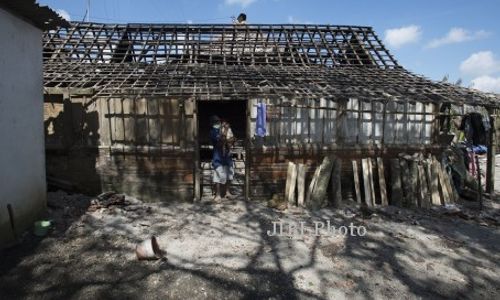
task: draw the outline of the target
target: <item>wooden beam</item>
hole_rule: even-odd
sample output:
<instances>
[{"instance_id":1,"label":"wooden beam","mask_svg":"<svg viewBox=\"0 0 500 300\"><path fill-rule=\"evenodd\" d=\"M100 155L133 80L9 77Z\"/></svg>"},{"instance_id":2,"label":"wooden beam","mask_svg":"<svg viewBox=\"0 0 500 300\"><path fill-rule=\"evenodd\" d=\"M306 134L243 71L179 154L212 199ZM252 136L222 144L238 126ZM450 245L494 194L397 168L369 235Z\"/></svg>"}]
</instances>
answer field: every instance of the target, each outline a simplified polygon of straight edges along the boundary
<instances>
[{"instance_id":1,"label":"wooden beam","mask_svg":"<svg viewBox=\"0 0 500 300\"><path fill-rule=\"evenodd\" d=\"M427 170L428 182L429 182L431 197L431 201L432 205L441 205L441 199L439 193L438 180L438 176L437 171L435 167L433 167L432 159L430 158L426 160Z\"/></svg>"},{"instance_id":2,"label":"wooden beam","mask_svg":"<svg viewBox=\"0 0 500 300\"><path fill-rule=\"evenodd\" d=\"M357 203L361 204L362 200L361 192L360 187L360 183L359 172L357 164L357 161L353 160L352 163L353 170L354 184L355 193L356 201Z\"/></svg>"},{"instance_id":3,"label":"wooden beam","mask_svg":"<svg viewBox=\"0 0 500 300\"><path fill-rule=\"evenodd\" d=\"M193 121L194 125L193 128L194 150L193 156L194 162L193 160L194 166L194 177L193 175L194 181L194 201L201 201L201 181L200 174L201 176L200 163L200 154L198 126L199 126L198 121L198 104L196 101L193 106ZM189 101L195 101L194 99Z\"/></svg>"},{"instance_id":4,"label":"wooden beam","mask_svg":"<svg viewBox=\"0 0 500 300\"><path fill-rule=\"evenodd\" d=\"M244 158L245 166L245 175L244 196L246 201L250 201L250 183L252 152L252 143L251 139L252 135L251 126L252 123L251 114L253 107L253 100L247 100L246 119L246 126L245 149L245 154Z\"/></svg>"},{"instance_id":5,"label":"wooden beam","mask_svg":"<svg viewBox=\"0 0 500 300\"><path fill-rule=\"evenodd\" d=\"M303 207L304 207L305 195L305 174L306 169L305 164L298 164L297 169L297 190L298 194L297 199L298 206Z\"/></svg>"},{"instance_id":6,"label":"wooden beam","mask_svg":"<svg viewBox=\"0 0 500 300\"><path fill-rule=\"evenodd\" d=\"M288 166L286 183L285 194L285 198L290 206L296 206L297 204L295 196L295 192L297 180L297 167L295 163L289 161Z\"/></svg>"},{"instance_id":7,"label":"wooden beam","mask_svg":"<svg viewBox=\"0 0 500 300\"><path fill-rule=\"evenodd\" d=\"M327 189L330 181L330 177L332 172L334 157L326 156L323 160L319 174L313 191L312 192L310 202L307 204L309 208L314 209L318 209L322 207L326 204L327 193Z\"/></svg>"},{"instance_id":8,"label":"wooden beam","mask_svg":"<svg viewBox=\"0 0 500 300\"><path fill-rule=\"evenodd\" d=\"M364 193L364 197L365 203L367 207L372 207L374 202L372 196L372 187L370 177L372 177L371 164L369 163L369 159L362 159L362 167L363 179Z\"/></svg>"},{"instance_id":9,"label":"wooden beam","mask_svg":"<svg viewBox=\"0 0 500 300\"><path fill-rule=\"evenodd\" d=\"M430 208L429 191L427 179L425 172L424 166L420 163L419 163L417 169L418 167L418 176L419 198L419 207L428 209Z\"/></svg>"},{"instance_id":10,"label":"wooden beam","mask_svg":"<svg viewBox=\"0 0 500 300\"><path fill-rule=\"evenodd\" d=\"M495 191L495 169L496 163L495 161L497 137L496 130L496 117L490 116L490 122L491 128L489 136L489 143L487 155L487 159L486 182L486 192L490 194L490 195L494 195ZM490 115L494 115L495 111L492 108L488 111Z\"/></svg>"},{"instance_id":11,"label":"wooden beam","mask_svg":"<svg viewBox=\"0 0 500 300\"><path fill-rule=\"evenodd\" d=\"M308 206L311 201L312 194L316 186L316 183L318 179L319 175L321 171L322 165L319 165L316 169L312 179L311 180L306 198L305 205Z\"/></svg>"},{"instance_id":12,"label":"wooden beam","mask_svg":"<svg viewBox=\"0 0 500 300\"><path fill-rule=\"evenodd\" d=\"M332 170L330 186L331 190L331 202L334 208L335 207L339 207L341 203L342 199L341 186L341 177L342 160L338 158L335 158Z\"/></svg>"},{"instance_id":13,"label":"wooden beam","mask_svg":"<svg viewBox=\"0 0 500 300\"><path fill-rule=\"evenodd\" d=\"M385 173L384 167L383 160L380 156L376 159L377 161L377 167L378 173L379 185L381 200L381 204L382 206L386 206L388 205L388 201L386 188Z\"/></svg>"},{"instance_id":14,"label":"wooden beam","mask_svg":"<svg viewBox=\"0 0 500 300\"><path fill-rule=\"evenodd\" d=\"M395 206L401 206L403 197L403 193L401 181L401 169L399 161L399 159L395 158L390 160L391 182L391 201L390 203Z\"/></svg>"}]
</instances>

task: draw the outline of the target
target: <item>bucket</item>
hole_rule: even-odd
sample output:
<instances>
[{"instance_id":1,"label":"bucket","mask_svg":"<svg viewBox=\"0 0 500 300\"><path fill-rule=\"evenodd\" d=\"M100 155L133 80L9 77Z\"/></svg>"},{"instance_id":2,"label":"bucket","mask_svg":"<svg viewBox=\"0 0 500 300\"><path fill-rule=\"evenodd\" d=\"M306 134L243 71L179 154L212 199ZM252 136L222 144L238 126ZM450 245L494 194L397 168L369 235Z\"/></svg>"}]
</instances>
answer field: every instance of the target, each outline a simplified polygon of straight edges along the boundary
<instances>
[{"instance_id":1,"label":"bucket","mask_svg":"<svg viewBox=\"0 0 500 300\"><path fill-rule=\"evenodd\" d=\"M159 245L155 236L153 236L149 239L143 241L136 246L136 254L138 259L141 260L154 260L162 258L164 256L164 252L160 249Z\"/></svg>"},{"instance_id":2,"label":"bucket","mask_svg":"<svg viewBox=\"0 0 500 300\"><path fill-rule=\"evenodd\" d=\"M33 231L34 235L41 237L47 235L49 228L50 230L51 225L51 221L44 220L42 221L38 221L34 223L34 229Z\"/></svg>"}]
</instances>

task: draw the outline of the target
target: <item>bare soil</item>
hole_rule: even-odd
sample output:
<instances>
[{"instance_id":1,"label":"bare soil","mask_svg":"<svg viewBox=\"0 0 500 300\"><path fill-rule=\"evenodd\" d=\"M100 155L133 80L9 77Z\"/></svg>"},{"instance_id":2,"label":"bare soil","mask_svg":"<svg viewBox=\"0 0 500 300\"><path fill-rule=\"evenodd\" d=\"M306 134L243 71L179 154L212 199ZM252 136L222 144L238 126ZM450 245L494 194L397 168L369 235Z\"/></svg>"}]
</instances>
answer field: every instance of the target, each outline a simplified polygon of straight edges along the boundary
<instances>
[{"instance_id":1,"label":"bare soil","mask_svg":"<svg viewBox=\"0 0 500 300\"><path fill-rule=\"evenodd\" d=\"M237 200L214 204L208 201L197 203L147 204L126 196L129 205L89 210L91 197L50 192L48 218L55 220L54 229L43 239L27 233L20 244L0 252L0 299L101 299L105 298L134 299L256 299L261 298L284 299L423 299L500 299L500 230L494 218L485 218L477 212L466 214L440 210L426 211L388 207L374 212L359 209L353 204L337 210L325 209L315 212L298 209L280 211L268 208L264 203ZM135 254L135 244L154 235L158 237L161 248L166 251L166 258L154 261L137 261ZM366 236L345 236L322 231L318 237L314 233L314 222L330 222L331 226L350 225L365 226ZM306 223L306 234L291 236L270 236L266 233L279 221L288 224ZM486 209L492 216L498 216L499 203L487 201Z\"/></svg>"}]
</instances>

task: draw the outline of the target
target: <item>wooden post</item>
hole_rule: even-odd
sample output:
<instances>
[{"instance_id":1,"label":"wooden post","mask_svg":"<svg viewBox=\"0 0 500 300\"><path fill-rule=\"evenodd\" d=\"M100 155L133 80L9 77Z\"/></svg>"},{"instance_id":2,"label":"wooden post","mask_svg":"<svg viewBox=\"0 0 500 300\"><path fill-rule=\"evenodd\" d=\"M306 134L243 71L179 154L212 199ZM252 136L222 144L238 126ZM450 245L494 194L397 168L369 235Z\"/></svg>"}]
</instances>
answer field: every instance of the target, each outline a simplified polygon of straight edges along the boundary
<instances>
[{"instance_id":1,"label":"wooden post","mask_svg":"<svg viewBox=\"0 0 500 300\"><path fill-rule=\"evenodd\" d=\"M295 196L295 192L297 179L297 168L295 163L291 162L288 163L287 175L285 191L285 198L290 206L291 205L296 206Z\"/></svg>"},{"instance_id":2,"label":"wooden post","mask_svg":"<svg viewBox=\"0 0 500 300\"><path fill-rule=\"evenodd\" d=\"M355 192L356 196L356 200L358 204L361 204L362 200L360 186L359 173L357 163L357 161L353 160L352 163L353 170L354 184Z\"/></svg>"},{"instance_id":3,"label":"wooden post","mask_svg":"<svg viewBox=\"0 0 500 300\"><path fill-rule=\"evenodd\" d=\"M397 206L401 206L403 195L403 193L401 183L401 171L400 166L399 159L395 158L390 160L391 176L391 204Z\"/></svg>"},{"instance_id":4,"label":"wooden post","mask_svg":"<svg viewBox=\"0 0 500 300\"><path fill-rule=\"evenodd\" d=\"M369 162L369 159L362 159L362 167L363 179L365 202L366 206L371 207L373 206L373 202L374 202L372 197L371 182L370 178L372 174Z\"/></svg>"},{"instance_id":5,"label":"wooden post","mask_svg":"<svg viewBox=\"0 0 500 300\"><path fill-rule=\"evenodd\" d=\"M429 193L427 178L425 174L424 166L423 165L419 163L417 169L418 167L418 174L419 186L420 194L419 192L420 200L420 204L419 202L420 207L428 209L430 208Z\"/></svg>"},{"instance_id":6,"label":"wooden post","mask_svg":"<svg viewBox=\"0 0 500 300\"><path fill-rule=\"evenodd\" d=\"M334 207L339 207L341 203L342 199L341 188L341 176L342 160L338 158L335 158L334 161L331 177L331 193L332 195L331 200Z\"/></svg>"},{"instance_id":7,"label":"wooden post","mask_svg":"<svg viewBox=\"0 0 500 300\"><path fill-rule=\"evenodd\" d=\"M387 194L386 189L385 174L383 160L380 156L376 159L377 161L377 165L379 182L379 186L381 198L381 205L383 206L387 206L388 204Z\"/></svg>"},{"instance_id":8,"label":"wooden post","mask_svg":"<svg viewBox=\"0 0 500 300\"><path fill-rule=\"evenodd\" d=\"M491 129L489 137L489 143L487 155L487 159L486 182L486 192L490 194L490 198L494 195L495 191L495 166L496 144L496 125L495 123L496 119L495 114L495 110L491 109L488 112L490 116L490 121Z\"/></svg>"},{"instance_id":9,"label":"wooden post","mask_svg":"<svg viewBox=\"0 0 500 300\"><path fill-rule=\"evenodd\" d=\"M305 164L298 164L297 171L297 188L298 196L297 198L298 206L303 207L304 207L305 193L305 173L306 167L305 169Z\"/></svg>"},{"instance_id":10,"label":"wooden post","mask_svg":"<svg viewBox=\"0 0 500 300\"><path fill-rule=\"evenodd\" d=\"M244 194L245 200L248 201L250 200L250 184L252 152L252 144L251 137L252 139L251 124L252 120L251 119L251 112L253 108L253 100L247 100L246 119L247 124L246 125L247 129L245 143L245 161L244 159L245 167L245 175Z\"/></svg>"},{"instance_id":11,"label":"wooden post","mask_svg":"<svg viewBox=\"0 0 500 300\"><path fill-rule=\"evenodd\" d=\"M430 187L431 195L431 201L432 205L441 205L441 199L439 193L437 167L436 169L434 165L430 156L427 162L427 170L428 179Z\"/></svg>"},{"instance_id":12,"label":"wooden post","mask_svg":"<svg viewBox=\"0 0 500 300\"><path fill-rule=\"evenodd\" d=\"M402 203L403 208L404 207L410 207L410 204L412 200L413 194L413 187L411 186L410 179L410 174L407 160L403 158L399 160L401 171L402 188L404 195Z\"/></svg>"},{"instance_id":13,"label":"wooden post","mask_svg":"<svg viewBox=\"0 0 500 300\"><path fill-rule=\"evenodd\" d=\"M193 124L194 122L193 130L194 152L194 201L201 201L201 190L200 165L199 140L198 125L199 127L198 120L198 104L196 100L190 100L195 101L193 109Z\"/></svg>"}]
</instances>

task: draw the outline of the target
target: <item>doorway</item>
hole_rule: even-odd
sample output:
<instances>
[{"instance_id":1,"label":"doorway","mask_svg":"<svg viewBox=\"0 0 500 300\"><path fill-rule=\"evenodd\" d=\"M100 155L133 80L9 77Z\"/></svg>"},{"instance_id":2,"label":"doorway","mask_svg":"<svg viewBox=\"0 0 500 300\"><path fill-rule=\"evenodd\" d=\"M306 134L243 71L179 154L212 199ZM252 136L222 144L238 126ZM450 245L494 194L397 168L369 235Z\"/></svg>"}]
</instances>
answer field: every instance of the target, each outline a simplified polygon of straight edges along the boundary
<instances>
[{"instance_id":1,"label":"doorway","mask_svg":"<svg viewBox=\"0 0 500 300\"><path fill-rule=\"evenodd\" d=\"M230 182L228 187L231 194L238 196L237 199L244 199L246 155L245 150L247 135L247 101L197 101L198 123L198 147L200 163L200 185L201 197L205 199L213 197L214 193L214 186L212 180L212 159L213 147L210 138L210 131L211 129L210 118L216 114L220 119L229 123L236 139L234 146L231 151L234 163L234 180Z\"/></svg>"}]
</instances>

